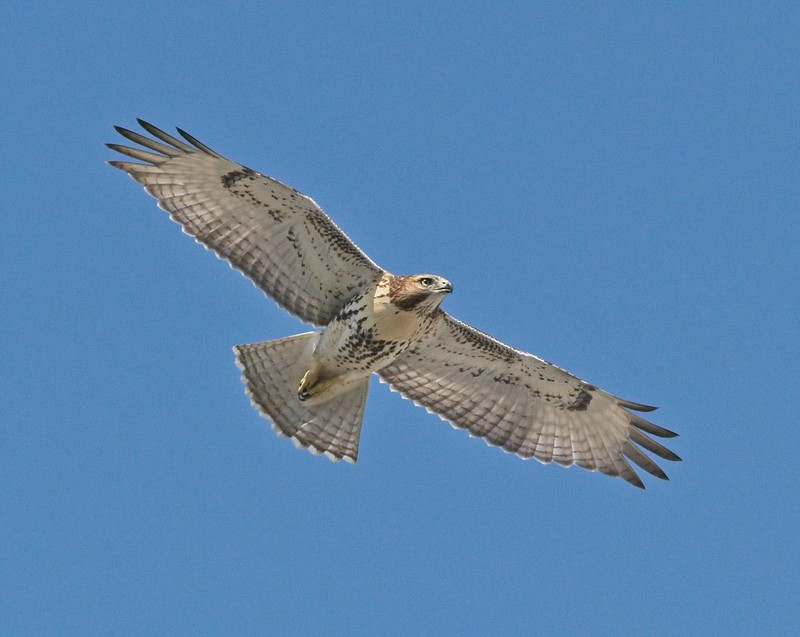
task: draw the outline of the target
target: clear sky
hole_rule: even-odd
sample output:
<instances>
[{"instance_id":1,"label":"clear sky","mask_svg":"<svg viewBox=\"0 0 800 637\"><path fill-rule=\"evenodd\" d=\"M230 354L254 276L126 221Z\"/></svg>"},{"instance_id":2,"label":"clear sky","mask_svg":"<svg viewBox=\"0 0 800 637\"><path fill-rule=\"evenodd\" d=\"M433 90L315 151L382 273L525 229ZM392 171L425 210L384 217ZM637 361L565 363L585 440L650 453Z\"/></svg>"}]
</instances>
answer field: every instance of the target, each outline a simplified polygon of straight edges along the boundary
<instances>
[{"instance_id":1,"label":"clear sky","mask_svg":"<svg viewBox=\"0 0 800 637\"><path fill-rule=\"evenodd\" d=\"M0 11L3 225L6 239L0 260L0 635L278 635L300 634L799 635L798 377L800 353L800 10L795 3L237 3L141 2L6 3ZM105 165L114 124L133 127L138 116L169 130L178 125L226 155L312 195L374 260L395 273L433 271L455 283L444 307L455 316L625 398L661 406L652 420L681 434L669 444L685 461L664 464L670 483L645 476L647 491L590 472L522 461L476 441L374 382L369 396L357 466L330 463L278 439L248 403L233 362L232 345L286 336L306 329L239 275L187 238L131 179Z\"/></svg>"}]
</instances>

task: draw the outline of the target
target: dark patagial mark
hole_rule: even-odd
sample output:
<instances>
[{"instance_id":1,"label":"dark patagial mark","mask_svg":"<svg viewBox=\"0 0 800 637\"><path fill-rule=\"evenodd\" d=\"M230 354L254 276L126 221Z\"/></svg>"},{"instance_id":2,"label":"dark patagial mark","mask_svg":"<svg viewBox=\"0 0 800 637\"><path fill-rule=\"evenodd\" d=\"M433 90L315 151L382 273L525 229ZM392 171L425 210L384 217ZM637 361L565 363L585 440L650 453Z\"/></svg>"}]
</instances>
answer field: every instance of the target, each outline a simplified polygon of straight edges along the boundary
<instances>
[{"instance_id":1,"label":"dark patagial mark","mask_svg":"<svg viewBox=\"0 0 800 637\"><path fill-rule=\"evenodd\" d=\"M590 385L582 385L579 390L579 393L576 399L566 407L568 411L586 411L593 398L591 393L595 388Z\"/></svg>"},{"instance_id":2,"label":"dark patagial mark","mask_svg":"<svg viewBox=\"0 0 800 637\"><path fill-rule=\"evenodd\" d=\"M306 222L312 225L322 237L325 243L334 247L344 256L356 263L370 265L369 261L365 256L339 228L329 219L323 214L311 214L306 217Z\"/></svg>"},{"instance_id":3,"label":"dark patagial mark","mask_svg":"<svg viewBox=\"0 0 800 637\"><path fill-rule=\"evenodd\" d=\"M236 183L241 180L251 177L255 175L255 171L245 167L240 169L234 170L222 175L221 180L222 185L226 188L229 189Z\"/></svg>"},{"instance_id":4,"label":"dark patagial mark","mask_svg":"<svg viewBox=\"0 0 800 637\"><path fill-rule=\"evenodd\" d=\"M454 336L457 342L467 344L475 349L492 357L510 364L515 363L518 359L518 355L488 335L475 328L470 328L455 321L451 321L451 327ZM545 379L540 376L541 380Z\"/></svg>"}]
</instances>

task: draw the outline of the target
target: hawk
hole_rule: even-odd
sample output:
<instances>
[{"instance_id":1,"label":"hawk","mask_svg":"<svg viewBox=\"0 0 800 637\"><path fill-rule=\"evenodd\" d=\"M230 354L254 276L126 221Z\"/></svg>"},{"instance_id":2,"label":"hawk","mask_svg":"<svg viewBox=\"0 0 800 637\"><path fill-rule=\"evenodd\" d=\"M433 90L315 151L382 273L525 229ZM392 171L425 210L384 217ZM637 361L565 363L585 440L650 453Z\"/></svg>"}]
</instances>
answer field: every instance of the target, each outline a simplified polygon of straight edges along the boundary
<instances>
[{"instance_id":1,"label":"hawk","mask_svg":"<svg viewBox=\"0 0 800 637\"><path fill-rule=\"evenodd\" d=\"M668 479L663 470L641 449L672 462L681 459L650 436L668 438L677 435L633 413L652 411L652 407L618 398L535 356L513 348L453 318L439 307L453 288L450 282L435 274L394 275L379 267L352 242L311 198L278 181L227 159L179 128L180 139L138 119L150 137L118 126L115 130L140 148L108 143L109 148L137 161L109 161L137 181L187 234L231 264L287 311L322 330L233 348L247 394L261 415L269 419L278 434L291 438L297 446L336 460L356 461L363 413L372 372L394 390L455 426L519 456L597 471L645 488L629 460L657 478Z\"/></svg>"}]
</instances>

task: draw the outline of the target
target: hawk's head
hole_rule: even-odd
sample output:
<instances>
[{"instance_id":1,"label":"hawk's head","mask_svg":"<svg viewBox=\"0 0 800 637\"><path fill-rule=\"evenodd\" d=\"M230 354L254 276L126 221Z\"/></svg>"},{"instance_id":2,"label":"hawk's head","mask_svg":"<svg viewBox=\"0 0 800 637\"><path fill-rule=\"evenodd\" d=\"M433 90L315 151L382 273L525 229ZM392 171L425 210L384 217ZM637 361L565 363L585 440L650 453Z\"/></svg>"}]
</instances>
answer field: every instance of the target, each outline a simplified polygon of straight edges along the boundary
<instances>
[{"instance_id":1,"label":"hawk's head","mask_svg":"<svg viewBox=\"0 0 800 637\"><path fill-rule=\"evenodd\" d=\"M442 277L431 274L395 276L391 280L389 293L392 303L400 309L406 311L415 311L423 313L433 312L440 304L446 294L452 292L453 288L451 283Z\"/></svg>"}]
</instances>

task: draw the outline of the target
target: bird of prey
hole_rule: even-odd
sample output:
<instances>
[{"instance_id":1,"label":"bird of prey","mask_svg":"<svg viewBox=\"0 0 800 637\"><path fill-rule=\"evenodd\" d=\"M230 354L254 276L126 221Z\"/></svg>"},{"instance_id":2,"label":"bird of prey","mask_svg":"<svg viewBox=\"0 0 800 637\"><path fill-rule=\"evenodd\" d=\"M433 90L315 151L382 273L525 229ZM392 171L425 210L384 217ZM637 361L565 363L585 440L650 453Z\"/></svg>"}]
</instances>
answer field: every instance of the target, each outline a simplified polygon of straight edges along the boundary
<instances>
[{"instance_id":1,"label":"bird of prey","mask_svg":"<svg viewBox=\"0 0 800 637\"><path fill-rule=\"evenodd\" d=\"M655 408L618 398L535 356L513 348L449 316L439 305L454 288L445 278L434 274L394 275L375 264L335 224L313 200L281 182L227 159L179 128L180 139L138 119L150 137L118 126L116 131L142 148L111 144L107 147L137 161L109 161L139 183L186 233L230 263L281 306L304 321L322 329L280 339L234 347L237 362L250 401L281 436L290 437L296 445L338 460L356 461L369 379L374 372L392 389L473 436L519 456L602 472L645 488L629 460L656 477L668 479L664 472L642 449L669 461L681 459L650 436L668 438L677 435L636 415Z\"/></svg>"}]
</instances>

